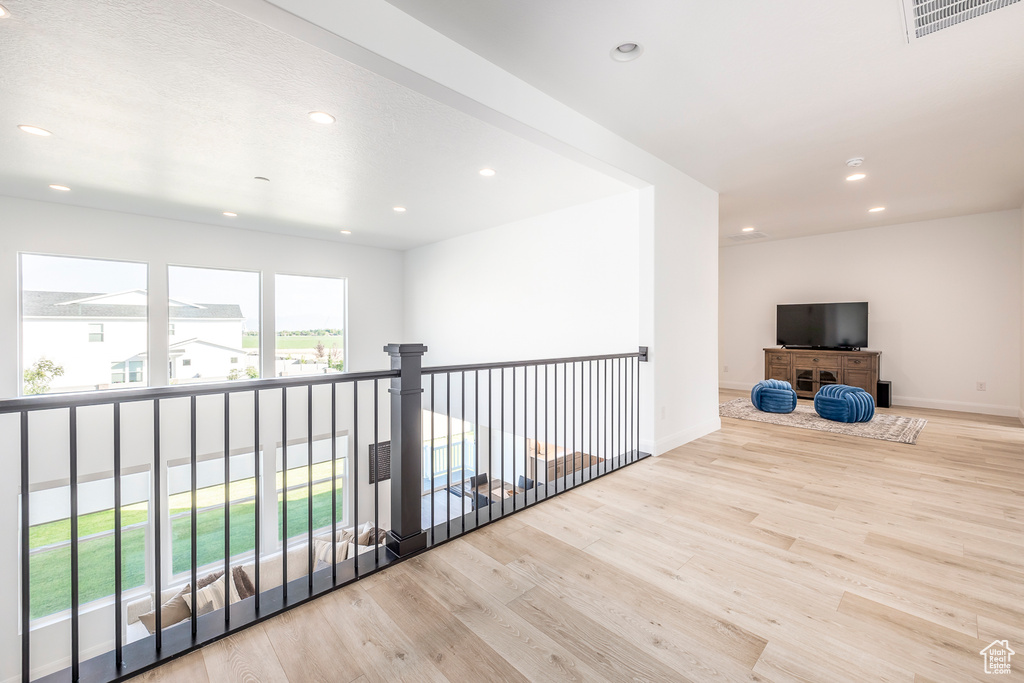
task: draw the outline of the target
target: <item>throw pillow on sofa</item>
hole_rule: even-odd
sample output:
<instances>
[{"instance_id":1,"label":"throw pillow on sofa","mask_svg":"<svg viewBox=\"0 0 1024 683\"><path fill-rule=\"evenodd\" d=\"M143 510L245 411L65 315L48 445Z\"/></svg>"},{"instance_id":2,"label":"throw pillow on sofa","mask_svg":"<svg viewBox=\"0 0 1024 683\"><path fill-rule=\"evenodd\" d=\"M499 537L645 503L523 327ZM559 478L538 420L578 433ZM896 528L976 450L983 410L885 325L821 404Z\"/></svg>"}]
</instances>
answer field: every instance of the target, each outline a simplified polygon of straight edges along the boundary
<instances>
[{"instance_id":1,"label":"throw pillow on sofa","mask_svg":"<svg viewBox=\"0 0 1024 683\"><path fill-rule=\"evenodd\" d=\"M184 598L186 592L191 598L191 583L184 586L170 598L161 605L161 626L166 627L180 622L190 618L191 614L190 606ZM139 621L146 627L150 634L155 633L156 625L156 612L153 610L139 616ZM197 580L197 589L201 590L218 580L223 574L222 570L211 574Z\"/></svg>"}]
</instances>

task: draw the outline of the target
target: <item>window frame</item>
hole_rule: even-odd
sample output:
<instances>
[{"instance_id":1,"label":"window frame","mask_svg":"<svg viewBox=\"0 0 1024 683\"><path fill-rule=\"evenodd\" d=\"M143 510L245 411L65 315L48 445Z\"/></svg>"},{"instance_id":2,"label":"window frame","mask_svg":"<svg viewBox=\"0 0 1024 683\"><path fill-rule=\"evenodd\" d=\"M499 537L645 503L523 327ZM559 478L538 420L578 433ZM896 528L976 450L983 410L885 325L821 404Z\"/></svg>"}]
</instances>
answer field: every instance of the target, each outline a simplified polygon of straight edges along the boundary
<instances>
[{"instance_id":1,"label":"window frame","mask_svg":"<svg viewBox=\"0 0 1024 683\"><path fill-rule=\"evenodd\" d=\"M166 262L163 268L164 274L165 290L169 304L171 297L171 268L178 268L197 269L229 272L248 273L257 275L257 300L256 311L258 315L257 333L258 343L257 348L259 361L256 366L260 374L255 379L263 379L263 342L266 332L267 323L264 319L265 289L266 281L264 270L258 267L252 268L189 264L178 262ZM163 350L166 355L165 361L174 361L170 356L170 336L176 336L170 317L170 306L168 305L166 315L166 320L168 327L168 344ZM195 384L224 381L226 380L203 380ZM168 377L166 386L173 386L172 378ZM184 358L182 358L182 367L187 367ZM192 359L188 359L190 367ZM234 381L246 381L243 379Z\"/></svg>"},{"instance_id":2,"label":"window frame","mask_svg":"<svg viewBox=\"0 0 1024 683\"><path fill-rule=\"evenodd\" d=\"M290 271L274 271L274 287L273 296L275 316L272 329L273 335L261 335L260 345L261 349L261 364L263 357L264 337L268 336L276 340L278 333L276 316L278 311L277 280L278 276L293 277L315 278L342 281L343 301L342 368L339 374L350 372L349 359L349 289L348 276L315 274L307 273L298 273ZM275 355L275 371L273 376L278 376L276 370L276 341L269 352ZM268 323L263 323L264 328L268 327ZM288 376L301 376L299 375L283 375Z\"/></svg>"},{"instance_id":3,"label":"window frame","mask_svg":"<svg viewBox=\"0 0 1024 683\"><path fill-rule=\"evenodd\" d=\"M122 479L126 477L144 475L147 479L145 487L148 492L147 498L142 502L146 502L146 519L127 526L122 522L122 535L128 530L143 529L143 577L141 585L122 589L122 603L151 593L155 577L153 545L153 529L158 520L154 517L153 496L160 494L152 489L154 481L151 467L135 470L122 472ZM70 606L64 609L34 618L30 618L31 628L35 629L70 619L72 610ZM114 605L116 600L116 591L109 594L93 598L87 601L83 598L79 608L80 615ZM70 496L70 484L66 481L39 483L30 488L30 494L38 494L45 491L67 490ZM115 474L111 471L96 474L91 478L79 481L80 493L81 485L106 480L113 480ZM83 543L115 536L115 528L99 533L103 535L84 537L79 533L79 549ZM88 512L79 512L79 518L87 515L113 510L113 499L110 506ZM30 549L29 558L47 551L46 549ZM58 518L29 527L56 522L69 518ZM138 503L122 503L122 508ZM20 505L21 496L19 492L18 499ZM70 545L70 540L65 542Z\"/></svg>"},{"instance_id":4,"label":"window frame","mask_svg":"<svg viewBox=\"0 0 1024 683\"><path fill-rule=\"evenodd\" d=\"M149 352L152 338L152 309L150 296L152 291L151 280L152 272L151 261L126 258L101 257L75 254L55 253L26 250L18 250L17 255L17 288L16 292L17 306L17 346L16 361L18 365L17 372L17 397L31 396L25 393L23 374L26 368L24 325L24 256L48 258L75 259L85 261L118 263L143 266L145 270L146 311L144 318L145 332L144 351ZM151 374L147 372L144 386L148 388ZM89 389L88 391L105 391L110 389ZM49 392L49 395L65 392Z\"/></svg>"}]
</instances>

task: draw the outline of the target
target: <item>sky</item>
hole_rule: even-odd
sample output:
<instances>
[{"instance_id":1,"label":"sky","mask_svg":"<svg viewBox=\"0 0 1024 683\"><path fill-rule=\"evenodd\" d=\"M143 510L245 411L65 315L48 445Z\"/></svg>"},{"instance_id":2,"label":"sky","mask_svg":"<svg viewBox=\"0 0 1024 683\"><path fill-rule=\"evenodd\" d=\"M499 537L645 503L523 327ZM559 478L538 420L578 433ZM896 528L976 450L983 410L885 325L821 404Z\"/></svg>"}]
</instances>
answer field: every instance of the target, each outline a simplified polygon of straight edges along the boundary
<instances>
[{"instance_id":1,"label":"sky","mask_svg":"<svg viewBox=\"0 0 1024 683\"><path fill-rule=\"evenodd\" d=\"M105 293L147 288L148 265L144 263L22 254L22 289L41 291L71 291ZM276 330L291 330L326 328L345 328L345 279L284 275L275 275ZM259 330L260 300L260 272L171 266L168 270L169 296L194 303L234 303L239 305L246 319L246 329Z\"/></svg>"}]
</instances>

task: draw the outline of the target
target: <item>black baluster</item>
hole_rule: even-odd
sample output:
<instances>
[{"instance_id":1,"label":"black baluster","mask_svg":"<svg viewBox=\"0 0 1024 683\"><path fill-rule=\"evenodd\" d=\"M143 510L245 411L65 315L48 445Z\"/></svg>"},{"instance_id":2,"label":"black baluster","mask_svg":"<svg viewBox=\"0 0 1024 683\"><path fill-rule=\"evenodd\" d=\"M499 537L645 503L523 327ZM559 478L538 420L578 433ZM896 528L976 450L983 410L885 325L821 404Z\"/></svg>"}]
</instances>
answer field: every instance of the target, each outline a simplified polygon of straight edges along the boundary
<instances>
[{"instance_id":1,"label":"black baluster","mask_svg":"<svg viewBox=\"0 0 1024 683\"><path fill-rule=\"evenodd\" d=\"M114 523L115 605L115 668L119 670L122 664L123 643L122 632L123 625L122 606L123 599L122 594L123 585L122 564L122 517L121 513L122 501L121 478L121 436L120 403L116 402L113 405L113 433Z\"/></svg>"},{"instance_id":2,"label":"black baluster","mask_svg":"<svg viewBox=\"0 0 1024 683\"><path fill-rule=\"evenodd\" d=\"M353 517L353 547L358 551L358 530L359 506L359 480L358 473L359 449L358 428L359 424L358 409L358 381L353 381L353 437L354 443L352 451L354 455L353 460ZM353 559L354 573L355 578L359 579L358 552Z\"/></svg>"},{"instance_id":3,"label":"black baluster","mask_svg":"<svg viewBox=\"0 0 1024 683\"><path fill-rule=\"evenodd\" d=\"M254 601L255 614L259 615L260 605L261 526L262 504L262 488L261 465L263 461L260 445L260 415L259 390L255 390L254 395L254 468L255 498L254 517L254 588L255 592Z\"/></svg>"},{"instance_id":4,"label":"black baluster","mask_svg":"<svg viewBox=\"0 0 1024 683\"><path fill-rule=\"evenodd\" d=\"M331 492L331 516L332 524L331 539L332 561L332 586L337 586L337 490L337 474L336 470L337 460L337 420L336 395L337 383L332 381L331 388L331 459L332 463L331 470L332 477Z\"/></svg>"},{"instance_id":5,"label":"black baluster","mask_svg":"<svg viewBox=\"0 0 1024 683\"><path fill-rule=\"evenodd\" d=\"M162 648L162 613L161 606L162 550L161 531L162 523L161 498L161 478L162 465L160 455L160 399L154 399L153 430L154 441L153 448L153 494L152 501L153 513L154 579L155 637L155 648L158 654Z\"/></svg>"},{"instance_id":6,"label":"black baluster","mask_svg":"<svg viewBox=\"0 0 1024 683\"><path fill-rule=\"evenodd\" d=\"M313 387L311 383L307 388L307 525L308 585L309 596L312 596L313 590L313 459L313 414L312 410L313 396Z\"/></svg>"},{"instance_id":7,"label":"black baluster","mask_svg":"<svg viewBox=\"0 0 1024 683\"><path fill-rule=\"evenodd\" d=\"M447 476L445 485L446 515L446 539L451 539L451 527L450 529L452 497L450 494L450 489L452 485L452 450L451 415L451 398L450 394L451 388L450 373L445 373L446 381L446 444L445 449L447 461Z\"/></svg>"},{"instance_id":8,"label":"black baluster","mask_svg":"<svg viewBox=\"0 0 1024 683\"><path fill-rule=\"evenodd\" d=\"M71 675L73 683L78 681L80 672L80 622L79 540L78 527L78 477L77 410L73 405L69 411L70 451L70 496L71 516L70 520L71 530L71 600L72 604L71 625Z\"/></svg>"},{"instance_id":9,"label":"black baluster","mask_svg":"<svg viewBox=\"0 0 1024 683\"><path fill-rule=\"evenodd\" d=\"M31 602L30 581L31 577L30 554L30 495L29 450L29 419L27 411L21 411L20 416L20 432L21 460L20 464L21 524L21 642L22 649L21 658L22 680L27 683L31 680L31 630Z\"/></svg>"},{"instance_id":10,"label":"black baluster","mask_svg":"<svg viewBox=\"0 0 1024 683\"><path fill-rule=\"evenodd\" d=\"M190 549L191 557L191 633L194 642L197 634L197 618L198 614L197 595L197 569L198 565L197 544L197 397L193 394L190 398L190 470L191 504L190 535L191 545ZM159 604L155 609L160 610Z\"/></svg>"},{"instance_id":11,"label":"black baluster","mask_svg":"<svg viewBox=\"0 0 1024 683\"><path fill-rule=\"evenodd\" d=\"M375 544L375 550L374 554L375 566L379 565L379 478L380 474L379 455L379 400L378 396L379 390L379 380L374 380L374 445L373 452L374 456L373 460L374 474L374 527L373 531ZM358 546L358 537L356 540Z\"/></svg>"},{"instance_id":12,"label":"black baluster","mask_svg":"<svg viewBox=\"0 0 1024 683\"><path fill-rule=\"evenodd\" d=\"M289 497L288 486L288 451L287 428L287 388L282 386L282 416L281 420L282 466L282 485L283 497L281 523L282 527L281 535L282 543L282 574L283 578L282 587L283 602L287 603L288 585L288 501Z\"/></svg>"},{"instance_id":13,"label":"black baluster","mask_svg":"<svg viewBox=\"0 0 1024 683\"><path fill-rule=\"evenodd\" d=\"M231 502L230 489L231 483L230 460L230 393L224 392L224 423L223 427L224 433L224 496L225 500L224 509L224 563L225 589L224 602L225 606L224 613L225 627L230 623L230 588L232 580L230 565L230 512Z\"/></svg>"}]
</instances>

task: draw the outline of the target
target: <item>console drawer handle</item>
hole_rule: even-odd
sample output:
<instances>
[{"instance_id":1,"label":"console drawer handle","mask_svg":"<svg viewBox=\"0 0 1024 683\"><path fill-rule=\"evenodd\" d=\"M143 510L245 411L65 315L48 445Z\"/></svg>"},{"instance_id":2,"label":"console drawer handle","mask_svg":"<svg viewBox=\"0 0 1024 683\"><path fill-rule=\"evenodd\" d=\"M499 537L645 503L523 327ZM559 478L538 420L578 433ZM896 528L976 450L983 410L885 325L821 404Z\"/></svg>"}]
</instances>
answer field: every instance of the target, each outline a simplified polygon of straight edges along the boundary
<instances>
[{"instance_id":1,"label":"console drawer handle","mask_svg":"<svg viewBox=\"0 0 1024 683\"><path fill-rule=\"evenodd\" d=\"M860 364L862 360L856 359L852 361L855 364Z\"/></svg>"},{"instance_id":2,"label":"console drawer handle","mask_svg":"<svg viewBox=\"0 0 1024 683\"><path fill-rule=\"evenodd\" d=\"M815 362L819 362L819 359L818 358L814 358L813 361Z\"/></svg>"}]
</instances>

